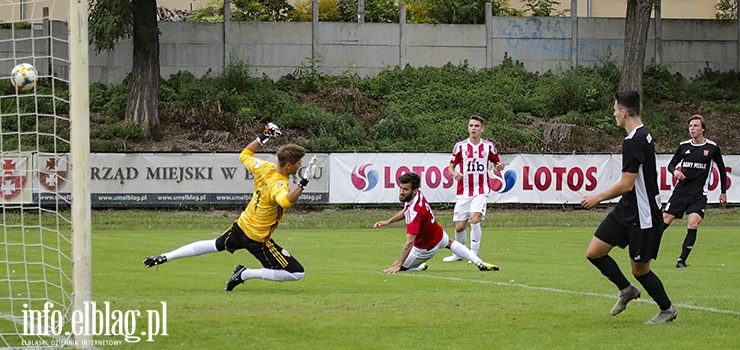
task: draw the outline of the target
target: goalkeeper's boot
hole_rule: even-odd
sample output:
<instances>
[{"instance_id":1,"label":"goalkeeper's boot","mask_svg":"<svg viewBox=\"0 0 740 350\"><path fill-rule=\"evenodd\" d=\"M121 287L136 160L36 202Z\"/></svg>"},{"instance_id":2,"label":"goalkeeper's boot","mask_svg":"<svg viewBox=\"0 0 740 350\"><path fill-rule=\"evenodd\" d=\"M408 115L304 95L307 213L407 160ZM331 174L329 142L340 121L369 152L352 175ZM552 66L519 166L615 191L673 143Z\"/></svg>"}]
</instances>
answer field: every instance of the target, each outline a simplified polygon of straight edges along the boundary
<instances>
[{"instance_id":1,"label":"goalkeeper's boot","mask_svg":"<svg viewBox=\"0 0 740 350\"><path fill-rule=\"evenodd\" d=\"M498 266L481 261L477 264L476 264L480 271L499 271L500 269Z\"/></svg>"},{"instance_id":2,"label":"goalkeeper's boot","mask_svg":"<svg viewBox=\"0 0 740 350\"><path fill-rule=\"evenodd\" d=\"M241 265L236 265L233 274L227 282L227 285L225 289L227 291L232 291L234 288L240 284L244 283L244 281L241 277L242 272L247 269L245 267Z\"/></svg>"},{"instance_id":3,"label":"goalkeeper's boot","mask_svg":"<svg viewBox=\"0 0 740 350\"><path fill-rule=\"evenodd\" d=\"M426 262L422 263L419 267L420 271L426 271L428 268L428 264Z\"/></svg>"},{"instance_id":4,"label":"goalkeeper's boot","mask_svg":"<svg viewBox=\"0 0 740 350\"><path fill-rule=\"evenodd\" d=\"M143 262L144 263L146 268L149 268L154 266L163 264L168 261L166 257L162 255L158 255L160 256L149 256L144 259Z\"/></svg>"},{"instance_id":5,"label":"goalkeeper's boot","mask_svg":"<svg viewBox=\"0 0 740 350\"><path fill-rule=\"evenodd\" d=\"M613 317L617 315L626 309L627 303L632 300L637 299L641 296L641 292L639 288L633 285L631 285L622 291L621 290L617 301L614 305L610 312Z\"/></svg>"},{"instance_id":6,"label":"goalkeeper's boot","mask_svg":"<svg viewBox=\"0 0 740 350\"><path fill-rule=\"evenodd\" d=\"M442 259L443 262L450 262L459 261L463 260L463 258L454 254L450 255L452 256L448 256Z\"/></svg>"}]
</instances>

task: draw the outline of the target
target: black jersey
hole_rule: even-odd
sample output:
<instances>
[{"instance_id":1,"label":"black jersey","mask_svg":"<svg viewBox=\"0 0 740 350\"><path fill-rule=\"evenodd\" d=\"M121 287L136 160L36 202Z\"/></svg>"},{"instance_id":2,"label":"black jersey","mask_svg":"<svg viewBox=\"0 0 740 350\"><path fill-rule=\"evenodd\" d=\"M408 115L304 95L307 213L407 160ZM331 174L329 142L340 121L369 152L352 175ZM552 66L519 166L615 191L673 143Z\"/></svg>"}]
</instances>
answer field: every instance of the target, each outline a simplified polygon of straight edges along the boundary
<instances>
[{"instance_id":1,"label":"black jersey","mask_svg":"<svg viewBox=\"0 0 740 350\"><path fill-rule=\"evenodd\" d=\"M662 224L662 215L660 207L660 195L657 178L656 154L652 138L645 125L640 125L627 136L623 142L622 159L622 172L637 173L633 189L629 192L623 195L614 210L617 219L629 225L638 225L642 229L650 229Z\"/></svg>"},{"instance_id":2,"label":"black jersey","mask_svg":"<svg viewBox=\"0 0 740 350\"><path fill-rule=\"evenodd\" d=\"M711 169L716 163L720 176L721 193L726 193L727 186L726 181L726 169L722 157L720 147L714 142L706 138L703 144L695 144L689 139L681 143L677 149L667 168L670 173L674 172L677 166L681 166L681 171L686 177L685 179L677 182L674 191L691 194L708 194L708 187L710 180Z\"/></svg>"}]
</instances>

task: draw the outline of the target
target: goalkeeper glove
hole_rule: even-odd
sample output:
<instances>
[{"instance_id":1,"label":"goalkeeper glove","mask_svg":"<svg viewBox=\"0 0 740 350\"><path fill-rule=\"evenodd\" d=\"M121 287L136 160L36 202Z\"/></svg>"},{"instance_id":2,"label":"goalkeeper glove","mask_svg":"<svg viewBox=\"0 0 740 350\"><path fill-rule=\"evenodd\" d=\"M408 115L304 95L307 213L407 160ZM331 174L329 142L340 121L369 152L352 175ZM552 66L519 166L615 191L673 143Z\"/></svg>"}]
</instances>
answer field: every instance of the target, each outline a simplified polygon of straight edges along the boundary
<instances>
[{"instance_id":1,"label":"goalkeeper glove","mask_svg":"<svg viewBox=\"0 0 740 350\"><path fill-rule=\"evenodd\" d=\"M305 189L305 187L308 183L310 178L313 178L314 175L317 167L316 162L316 156L314 155L309 162L307 166L306 166L302 175L302 178L298 185L303 189Z\"/></svg>"},{"instance_id":2,"label":"goalkeeper glove","mask_svg":"<svg viewBox=\"0 0 740 350\"><path fill-rule=\"evenodd\" d=\"M264 144L271 138L277 137L282 135L282 133L277 125L271 122L266 125L265 129L262 133L257 136L257 140L261 143L259 144Z\"/></svg>"}]
</instances>

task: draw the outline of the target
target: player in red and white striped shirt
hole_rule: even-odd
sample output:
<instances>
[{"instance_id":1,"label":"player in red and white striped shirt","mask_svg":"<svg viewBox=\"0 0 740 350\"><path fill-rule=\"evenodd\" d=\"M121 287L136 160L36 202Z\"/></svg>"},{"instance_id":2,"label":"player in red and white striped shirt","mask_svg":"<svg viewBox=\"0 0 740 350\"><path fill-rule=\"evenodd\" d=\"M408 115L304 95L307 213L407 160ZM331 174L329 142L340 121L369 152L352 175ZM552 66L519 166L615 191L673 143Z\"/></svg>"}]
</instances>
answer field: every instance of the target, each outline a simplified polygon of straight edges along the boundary
<instances>
[{"instance_id":1,"label":"player in red and white striped shirt","mask_svg":"<svg viewBox=\"0 0 740 350\"><path fill-rule=\"evenodd\" d=\"M374 228L385 226L405 218L407 228L406 241L400 257L394 262L392 266L382 271L391 274L401 271L422 271L427 269L426 261L430 260L441 248L447 248L475 264L482 271L498 271L499 267L484 262L464 245L455 241L451 241L440 225L436 221L428 202L419 190L420 178L415 172L408 172L398 177L399 187L399 200L404 203L404 209L389 219L375 223Z\"/></svg>"},{"instance_id":2,"label":"player in red and white striped shirt","mask_svg":"<svg viewBox=\"0 0 740 350\"><path fill-rule=\"evenodd\" d=\"M457 200L454 210L453 222L455 220L455 240L466 245L467 236L466 227L469 220L471 229L470 240L470 249L477 255L480 248L480 242L482 234L480 222L485 216L490 189L488 182L489 163L493 164L496 170L504 170L504 165L500 160L495 146L492 141L481 138L484 127L484 121L482 117L473 114L468 121L469 138L456 143L453 149L452 156L448 169L449 174L457 181ZM445 262L464 260L459 256L454 254L443 259Z\"/></svg>"}]
</instances>

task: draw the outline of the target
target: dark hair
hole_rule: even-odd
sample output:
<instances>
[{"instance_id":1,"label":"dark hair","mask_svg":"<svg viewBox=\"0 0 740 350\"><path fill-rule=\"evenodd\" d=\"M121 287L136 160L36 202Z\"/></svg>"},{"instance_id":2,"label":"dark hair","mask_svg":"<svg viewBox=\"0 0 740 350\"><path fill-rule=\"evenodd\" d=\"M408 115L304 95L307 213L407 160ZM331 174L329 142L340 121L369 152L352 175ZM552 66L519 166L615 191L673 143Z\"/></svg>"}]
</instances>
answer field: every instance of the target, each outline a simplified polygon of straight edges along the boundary
<instances>
[{"instance_id":1,"label":"dark hair","mask_svg":"<svg viewBox=\"0 0 740 350\"><path fill-rule=\"evenodd\" d=\"M398 182L402 184L406 184L410 183L412 188L412 190L418 189L420 185L420 178L418 174L414 172L407 172L398 177Z\"/></svg>"},{"instance_id":2,"label":"dark hair","mask_svg":"<svg viewBox=\"0 0 740 350\"><path fill-rule=\"evenodd\" d=\"M622 91L615 93L614 97L618 105L622 106L626 111L628 116L634 117L640 115L640 94L636 91L628 90L630 91Z\"/></svg>"},{"instance_id":3,"label":"dark hair","mask_svg":"<svg viewBox=\"0 0 740 350\"><path fill-rule=\"evenodd\" d=\"M484 120L481 116L475 115L471 115L469 119L470 120L475 120L480 122L482 126L484 124Z\"/></svg>"},{"instance_id":4,"label":"dark hair","mask_svg":"<svg viewBox=\"0 0 740 350\"><path fill-rule=\"evenodd\" d=\"M704 117L702 115L696 114L692 116L691 116L688 121L687 124L689 124L694 120L700 120L702 128L703 128L705 133L707 130L705 123Z\"/></svg>"},{"instance_id":5,"label":"dark hair","mask_svg":"<svg viewBox=\"0 0 740 350\"><path fill-rule=\"evenodd\" d=\"M306 152L304 148L298 145L292 144L287 144L280 147L277 152L278 162L280 166L284 166L287 163L294 164L300 161L304 156Z\"/></svg>"}]
</instances>

